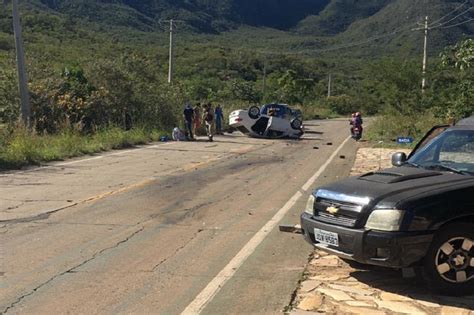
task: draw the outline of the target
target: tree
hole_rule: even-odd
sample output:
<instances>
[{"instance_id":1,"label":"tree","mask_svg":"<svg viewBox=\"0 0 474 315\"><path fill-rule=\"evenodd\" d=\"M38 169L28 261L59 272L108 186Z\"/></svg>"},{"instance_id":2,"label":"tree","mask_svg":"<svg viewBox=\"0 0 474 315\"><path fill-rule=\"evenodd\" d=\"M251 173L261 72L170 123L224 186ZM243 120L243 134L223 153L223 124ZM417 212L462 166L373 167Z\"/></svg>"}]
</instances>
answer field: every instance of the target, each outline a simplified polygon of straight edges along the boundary
<instances>
[{"instance_id":1,"label":"tree","mask_svg":"<svg viewBox=\"0 0 474 315\"><path fill-rule=\"evenodd\" d=\"M470 68L474 65L474 39L468 39L463 41L462 41L453 46L447 47L441 55L442 64L447 67L452 67L464 71Z\"/></svg>"},{"instance_id":2,"label":"tree","mask_svg":"<svg viewBox=\"0 0 474 315\"><path fill-rule=\"evenodd\" d=\"M443 87L445 91L449 91L449 93L445 93L446 97L445 104L441 105L436 108L437 114L449 119L458 119L469 116L474 114L474 73L473 69L474 63L474 39L468 39L458 43L453 46L447 47L441 55L441 64L446 69L450 69L455 72L454 78L451 82L447 81Z\"/></svg>"},{"instance_id":3,"label":"tree","mask_svg":"<svg viewBox=\"0 0 474 315\"><path fill-rule=\"evenodd\" d=\"M293 70L287 70L283 76L278 79L278 83L280 90L280 97L281 101L290 103L291 104L298 104L303 105L305 99L310 92L315 82L311 79L305 79L299 78L298 73Z\"/></svg>"},{"instance_id":4,"label":"tree","mask_svg":"<svg viewBox=\"0 0 474 315\"><path fill-rule=\"evenodd\" d=\"M253 104L257 104L261 101L262 97L260 92L256 91L254 83L246 81L240 80L236 80L231 83L231 91L234 97L237 99L248 102Z\"/></svg>"}]
</instances>

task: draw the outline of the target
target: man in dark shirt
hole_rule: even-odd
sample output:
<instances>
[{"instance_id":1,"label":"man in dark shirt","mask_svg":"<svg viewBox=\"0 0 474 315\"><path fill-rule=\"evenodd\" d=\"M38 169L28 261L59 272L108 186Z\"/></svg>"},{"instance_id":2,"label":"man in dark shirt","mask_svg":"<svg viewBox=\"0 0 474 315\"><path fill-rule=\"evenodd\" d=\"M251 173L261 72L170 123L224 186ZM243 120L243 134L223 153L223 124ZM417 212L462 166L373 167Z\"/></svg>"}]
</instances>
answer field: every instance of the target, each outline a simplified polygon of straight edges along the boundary
<instances>
[{"instance_id":1,"label":"man in dark shirt","mask_svg":"<svg viewBox=\"0 0 474 315\"><path fill-rule=\"evenodd\" d=\"M194 111L190 104L187 104L184 109L183 114L185 124L186 136L188 139L189 140L193 140L194 138L192 128L192 124L194 117Z\"/></svg>"},{"instance_id":2,"label":"man in dark shirt","mask_svg":"<svg viewBox=\"0 0 474 315\"><path fill-rule=\"evenodd\" d=\"M222 108L220 104L219 103L215 109L215 118L216 130L216 134L223 134L222 129L222 122L224 117Z\"/></svg>"}]
</instances>

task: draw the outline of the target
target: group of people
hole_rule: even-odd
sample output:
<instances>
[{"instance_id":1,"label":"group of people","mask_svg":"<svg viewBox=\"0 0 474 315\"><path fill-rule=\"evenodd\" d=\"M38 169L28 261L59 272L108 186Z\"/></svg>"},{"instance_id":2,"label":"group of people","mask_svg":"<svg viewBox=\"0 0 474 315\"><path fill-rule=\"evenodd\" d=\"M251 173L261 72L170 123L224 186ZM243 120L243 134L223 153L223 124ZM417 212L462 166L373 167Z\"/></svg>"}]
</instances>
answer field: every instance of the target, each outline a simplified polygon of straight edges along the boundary
<instances>
[{"instance_id":1,"label":"group of people","mask_svg":"<svg viewBox=\"0 0 474 315\"><path fill-rule=\"evenodd\" d=\"M223 110L220 104L214 109L211 103L205 104L202 107L200 103L197 103L193 108L191 104L187 104L184 109L183 114L184 121L185 125L185 138L188 140L195 140L195 135L197 135L201 129L204 123L206 131L209 141L213 141L213 129L215 125L216 134L223 134L222 125L224 117L223 114Z\"/></svg>"}]
</instances>

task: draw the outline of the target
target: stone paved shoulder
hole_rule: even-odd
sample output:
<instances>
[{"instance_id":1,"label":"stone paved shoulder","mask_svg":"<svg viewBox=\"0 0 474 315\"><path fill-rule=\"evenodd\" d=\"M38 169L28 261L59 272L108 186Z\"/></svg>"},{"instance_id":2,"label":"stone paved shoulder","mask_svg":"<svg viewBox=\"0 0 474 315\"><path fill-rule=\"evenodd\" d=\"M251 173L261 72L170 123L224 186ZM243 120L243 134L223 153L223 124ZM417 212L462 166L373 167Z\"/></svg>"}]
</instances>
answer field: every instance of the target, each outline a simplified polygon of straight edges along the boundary
<instances>
[{"instance_id":1,"label":"stone paved shoulder","mask_svg":"<svg viewBox=\"0 0 474 315\"><path fill-rule=\"evenodd\" d=\"M298 289L291 314L295 315L314 314L363 314L367 315L390 314L401 314L474 315L474 296L462 297L447 297L435 295L415 280L402 278L401 272L389 269L372 266L365 266L354 263L349 264L335 256L316 250L305 271L303 280ZM357 157L351 175L357 175L382 168L389 167L392 154L401 150L362 148L358 152Z\"/></svg>"}]
</instances>

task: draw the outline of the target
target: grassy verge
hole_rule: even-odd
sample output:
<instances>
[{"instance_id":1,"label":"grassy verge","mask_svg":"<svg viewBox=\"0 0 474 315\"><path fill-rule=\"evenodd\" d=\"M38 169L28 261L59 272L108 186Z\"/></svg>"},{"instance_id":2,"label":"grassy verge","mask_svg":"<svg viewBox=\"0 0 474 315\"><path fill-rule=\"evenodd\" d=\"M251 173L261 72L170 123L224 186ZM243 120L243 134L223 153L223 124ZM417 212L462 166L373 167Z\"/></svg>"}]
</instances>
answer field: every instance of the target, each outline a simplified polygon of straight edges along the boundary
<instances>
[{"instance_id":1,"label":"grassy verge","mask_svg":"<svg viewBox=\"0 0 474 315\"><path fill-rule=\"evenodd\" d=\"M435 125L445 123L427 112L425 114L406 116L394 114L380 116L374 119L364 136L364 138L372 143L376 147L390 147L411 148ZM414 141L413 145L398 144L396 141L398 137L412 137Z\"/></svg>"},{"instance_id":2,"label":"grassy verge","mask_svg":"<svg viewBox=\"0 0 474 315\"><path fill-rule=\"evenodd\" d=\"M124 148L159 140L160 136L166 134L157 130L150 130L138 128L127 131L117 128L112 128L98 132L94 135L86 136L74 131L65 131L59 134L53 135L38 135L19 128L9 134L5 135L0 139L0 170L17 169L27 165L37 165L43 162L62 160L73 157L114 149Z\"/></svg>"}]
</instances>

